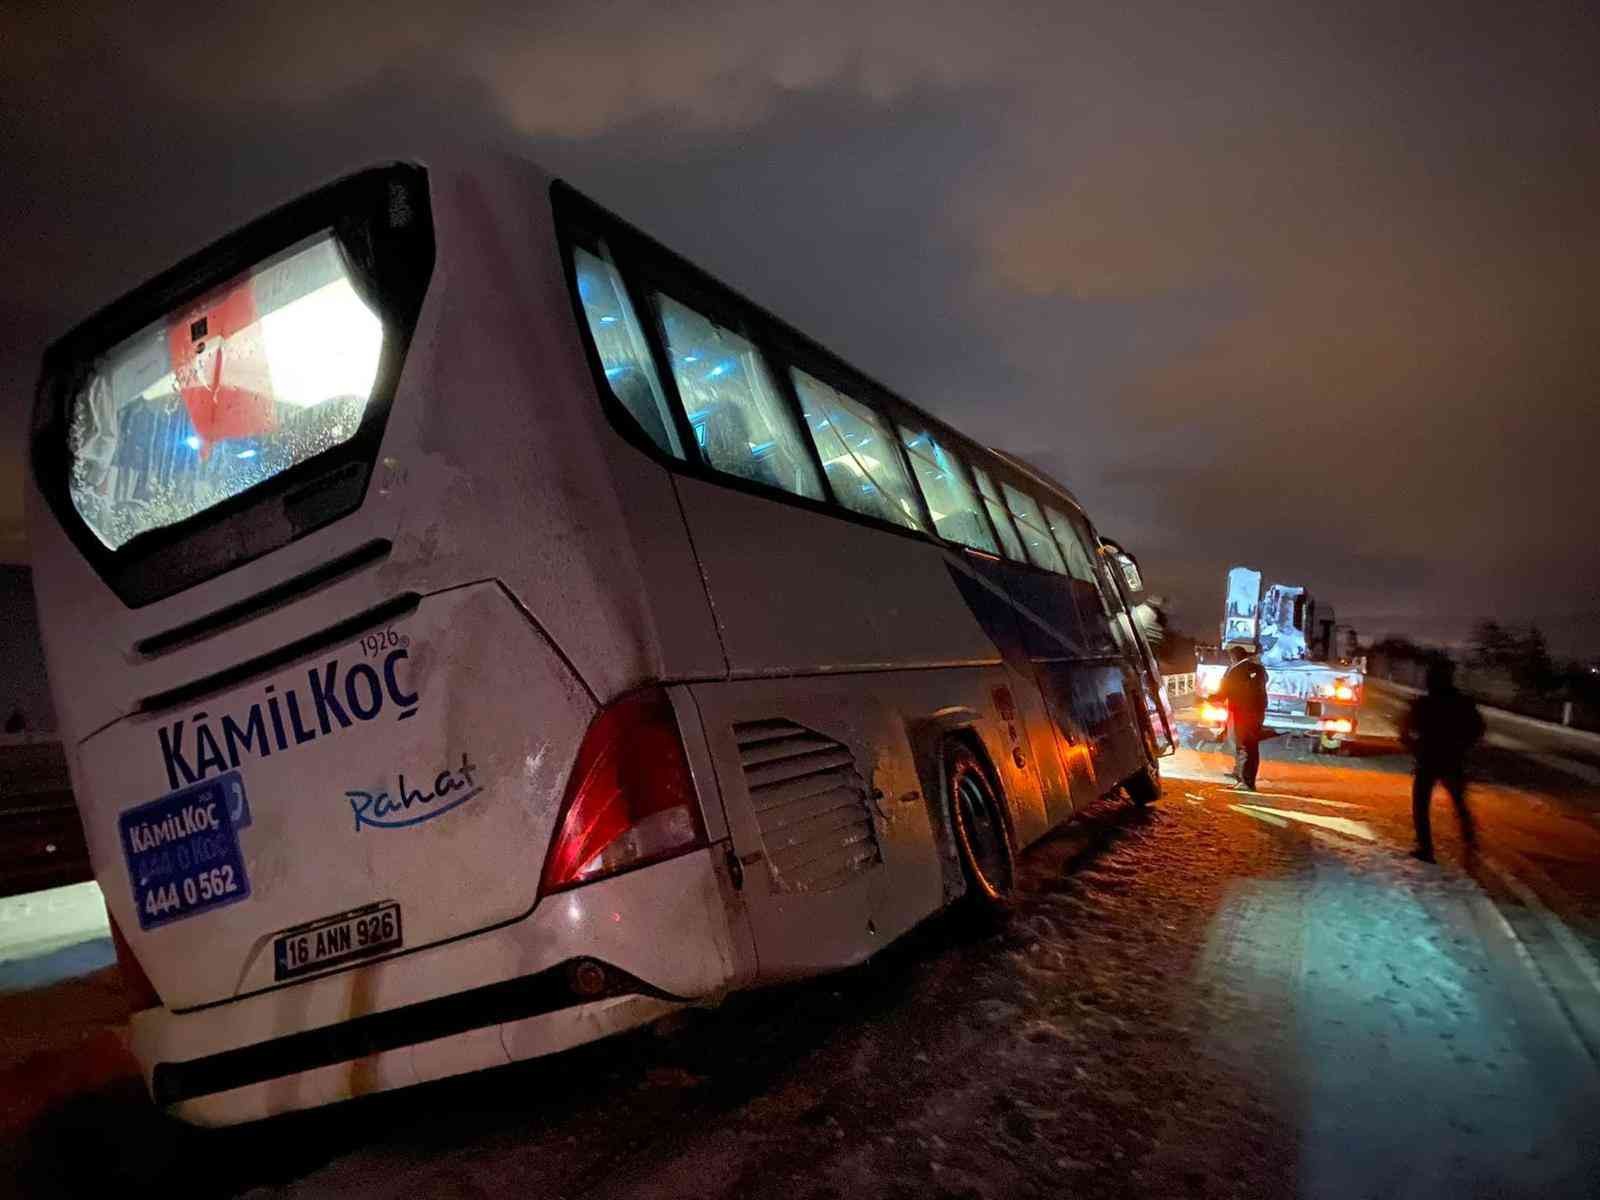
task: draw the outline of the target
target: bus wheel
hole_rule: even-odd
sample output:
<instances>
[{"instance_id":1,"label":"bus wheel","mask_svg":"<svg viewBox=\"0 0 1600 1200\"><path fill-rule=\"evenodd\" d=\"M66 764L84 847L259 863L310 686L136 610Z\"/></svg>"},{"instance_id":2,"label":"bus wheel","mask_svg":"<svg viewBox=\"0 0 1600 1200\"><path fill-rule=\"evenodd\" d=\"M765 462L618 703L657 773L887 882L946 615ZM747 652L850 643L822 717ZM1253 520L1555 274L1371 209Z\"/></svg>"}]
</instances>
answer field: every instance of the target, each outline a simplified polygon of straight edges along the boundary
<instances>
[{"instance_id":1,"label":"bus wheel","mask_svg":"<svg viewBox=\"0 0 1600 1200\"><path fill-rule=\"evenodd\" d=\"M1000 801L986 773L972 751L958 744L950 750L946 762L947 797L956 847L968 885L968 894L979 907L996 907L1012 889L1014 876L1014 857Z\"/></svg>"},{"instance_id":2,"label":"bus wheel","mask_svg":"<svg viewBox=\"0 0 1600 1200\"><path fill-rule=\"evenodd\" d=\"M1341 740L1337 738L1324 737L1319 738L1319 747L1321 751L1328 754L1337 755L1341 752L1342 744Z\"/></svg>"},{"instance_id":3,"label":"bus wheel","mask_svg":"<svg viewBox=\"0 0 1600 1200\"><path fill-rule=\"evenodd\" d=\"M1139 772L1123 782L1123 789L1135 805L1142 808L1159 799L1162 793L1162 782L1158 764L1153 761L1147 761L1145 767Z\"/></svg>"}]
</instances>

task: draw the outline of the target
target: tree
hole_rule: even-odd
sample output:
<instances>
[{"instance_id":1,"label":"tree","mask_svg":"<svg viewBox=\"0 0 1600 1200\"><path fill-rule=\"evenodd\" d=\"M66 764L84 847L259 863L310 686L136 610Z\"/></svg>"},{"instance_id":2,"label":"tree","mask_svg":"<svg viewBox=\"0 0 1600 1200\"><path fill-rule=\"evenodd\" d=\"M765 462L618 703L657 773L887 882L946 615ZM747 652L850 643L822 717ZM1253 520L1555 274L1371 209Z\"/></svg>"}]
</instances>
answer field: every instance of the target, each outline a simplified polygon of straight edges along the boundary
<instances>
[{"instance_id":1,"label":"tree","mask_svg":"<svg viewBox=\"0 0 1600 1200\"><path fill-rule=\"evenodd\" d=\"M1472 637L1469 663L1482 674L1485 686L1493 687L1492 678L1499 677L1502 687L1508 687L1525 696L1546 694L1558 685L1558 673L1541 630L1535 625L1529 625L1524 633L1490 619L1478 622Z\"/></svg>"},{"instance_id":2,"label":"tree","mask_svg":"<svg viewBox=\"0 0 1600 1200\"><path fill-rule=\"evenodd\" d=\"M1514 657L1509 666L1512 677L1519 687L1527 691L1541 693L1549 690L1554 686L1556 673L1544 636L1535 624L1530 626L1526 635L1514 641Z\"/></svg>"},{"instance_id":3,"label":"tree","mask_svg":"<svg viewBox=\"0 0 1600 1200\"><path fill-rule=\"evenodd\" d=\"M1429 660L1436 652L1427 647L1421 646L1408 637L1396 635L1388 635L1364 649L1368 655L1381 655L1395 661L1423 662Z\"/></svg>"},{"instance_id":4,"label":"tree","mask_svg":"<svg viewBox=\"0 0 1600 1200\"><path fill-rule=\"evenodd\" d=\"M1491 618L1479 622L1475 628L1471 641L1471 664L1484 669L1510 671L1518 656L1517 640L1512 633Z\"/></svg>"}]
</instances>

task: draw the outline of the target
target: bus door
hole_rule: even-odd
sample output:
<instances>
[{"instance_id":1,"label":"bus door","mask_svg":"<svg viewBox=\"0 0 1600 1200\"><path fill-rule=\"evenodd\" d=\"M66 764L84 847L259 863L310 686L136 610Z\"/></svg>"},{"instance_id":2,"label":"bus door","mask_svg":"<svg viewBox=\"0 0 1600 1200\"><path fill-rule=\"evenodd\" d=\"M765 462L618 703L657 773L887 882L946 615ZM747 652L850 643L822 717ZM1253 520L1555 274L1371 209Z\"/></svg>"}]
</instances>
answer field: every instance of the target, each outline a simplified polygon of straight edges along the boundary
<instances>
[{"instance_id":1,"label":"bus door","mask_svg":"<svg viewBox=\"0 0 1600 1200\"><path fill-rule=\"evenodd\" d=\"M1164 679L1146 640L1132 616L1133 605L1127 589L1123 570L1112 566L1108 558L1109 550L1103 550L1098 560L1100 577L1109 602L1116 610L1116 621L1120 637L1126 644L1138 672L1140 688L1145 693L1137 705L1141 726L1146 728L1154 751L1160 755L1171 754L1177 747L1166 697Z\"/></svg>"},{"instance_id":2,"label":"bus door","mask_svg":"<svg viewBox=\"0 0 1600 1200\"><path fill-rule=\"evenodd\" d=\"M1070 594L1062 591L1063 580L1034 570L1000 565L995 573L1003 575L1020 641L1019 668L1030 680L1030 707L1039 708L1038 718L1028 722L1032 735L1033 756L1053 824L1067 818L1083 800L1083 787L1073 779L1088 769L1081 730L1071 711L1053 700L1065 690L1080 651L1081 632Z\"/></svg>"}]
</instances>

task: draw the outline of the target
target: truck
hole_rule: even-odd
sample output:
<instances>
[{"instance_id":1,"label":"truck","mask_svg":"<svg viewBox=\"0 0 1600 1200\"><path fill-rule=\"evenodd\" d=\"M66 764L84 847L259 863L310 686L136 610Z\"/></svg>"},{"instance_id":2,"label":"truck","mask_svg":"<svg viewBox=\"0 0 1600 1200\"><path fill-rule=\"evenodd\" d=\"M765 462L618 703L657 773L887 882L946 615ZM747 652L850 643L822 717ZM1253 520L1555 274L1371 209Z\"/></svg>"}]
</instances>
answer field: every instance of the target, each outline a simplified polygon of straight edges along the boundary
<instances>
[{"instance_id":1,"label":"truck","mask_svg":"<svg viewBox=\"0 0 1600 1200\"><path fill-rule=\"evenodd\" d=\"M1272 734L1308 736L1313 752L1338 753L1356 733L1364 689L1364 660L1356 656L1354 630L1337 624L1330 609L1319 623L1314 599L1304 587L1274 582L1262 590L1261 572L1239 565L1230 570L1219 646L1197 648L1196 680L1200 738L1220 741L1226 734L1228 708L1216 697L1230 662L1229 651L1238 645L1257 657L1267 671L1268 708L1264 727Z\"/></svg>"}]
</instances>

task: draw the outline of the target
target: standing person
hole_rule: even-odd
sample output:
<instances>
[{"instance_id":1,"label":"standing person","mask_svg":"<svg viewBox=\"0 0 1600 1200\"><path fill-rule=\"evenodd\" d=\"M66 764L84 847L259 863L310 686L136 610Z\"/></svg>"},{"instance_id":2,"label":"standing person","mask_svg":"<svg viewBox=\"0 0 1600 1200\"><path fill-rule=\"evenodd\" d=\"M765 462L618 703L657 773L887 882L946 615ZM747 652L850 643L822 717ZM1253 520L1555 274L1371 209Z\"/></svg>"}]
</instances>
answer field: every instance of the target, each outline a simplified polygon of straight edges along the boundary
<instances>
[{"instance_id":1,"label":"standing person","mask_svg":"<svg viewBox=\"0 0 1600 1200\"><path fill-rule=\"evenodd\" d=\"M1228 706L1235 744L1235 771L1238 781L1234 786L1234 790L1255 792L1260 760L1260 745L1267 706L1267 671L1244 647L1234 646L1228 651L1233 662L1221 683L1218 694Z\"/></svg>"},{"instance_id":2,"label":"standing person","mask_svg":"<svg viewBox=\"0 0 1600 1200\"><path fill-rule=\"evenodd\" d=\"M1414 754L1413 815L1417 845L1411 855L1425 862L1434 862L1430 808L1435 783L1443 783L1456 809L1463 842L1470 852L1476 841L1474 824L1466 802L1465 767L1469 752L1483 736L1485 725L1474 704L1454 687L1454 665L1448 659L1435 659L1427 669L1427 693L1412 702L1400 725L1400 740Z\"/></svg>"}]
</instances>

